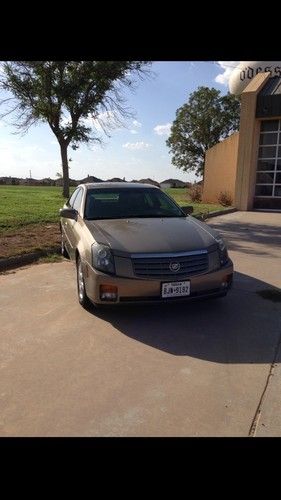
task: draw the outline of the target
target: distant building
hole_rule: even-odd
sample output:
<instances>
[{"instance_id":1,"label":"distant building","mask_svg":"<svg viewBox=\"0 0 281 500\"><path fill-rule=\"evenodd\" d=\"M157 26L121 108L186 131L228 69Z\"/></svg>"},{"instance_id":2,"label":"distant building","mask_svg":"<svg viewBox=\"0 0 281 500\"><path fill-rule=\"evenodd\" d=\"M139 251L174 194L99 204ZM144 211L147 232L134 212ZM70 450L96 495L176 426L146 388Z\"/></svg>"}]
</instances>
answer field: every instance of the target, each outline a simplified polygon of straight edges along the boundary
<instances>
[{"instance_id":1,"label":"distant building","mask_svg":"<svg viewBox=\"0 0 281 500\"><path fill-rule=\"evenodd\" d=\"M14 179L13 178L14 182L10 182L11 184L15 184L31 186L42 185L42 181L40 180L34 179L30 177L28 178L23 179L18 178Z\"/></svg>"},{"instance_id":2,"label":"distant building","mask_svg":"<svg viewBox=\"0 0 281 500\"><path fill-rule=\"evenodd\" d=\"M160 185L161 189L176 188L183 188L187 186L187 183L177 179L168 179L161 182L160 181Z\"/></svg>"},{"instance_id":3,"label":"distant building","mask_svg":"<svg viewBox=\"0 0 281 500\"><path fill-rule=\"evenodd\" d=\"M63 185L63 178L59 178L54 181L54 185L57 186L62 187ZM79 183L80 185L80 181L72 180L74 179L69 179L69 185L72 187L76 187Z\"/></svg>"},{"instance_id":4,"label":"distant building","mask_svg":"<svg viewBox=\"0 0 281 500\"><path fill-rule=\"evenodd\" d=\"M147 179L140 179L139 181L135 181L137 182L146 184L150 184L157 187L160 187L160 184L157 182L149 178L145 178ZM135 182L134 180L133 182Z\"/></svg>"},{"instance_id":5,"label":"distant building","mask_svg":"<svg viewBox=\"0 0 281 500\"><path fill-rule=\"evenodd\" d=\"M79 181L79 184L90 183L95 183L104 182L104 181L100 179L95 177L96 176L90 176L88 175L87 177Z\"/></svg>"},{"instance_id":6,"label":"distant building","mask_svg":"<svg viewBox=\"0 0 281 500\"><path fill-rule=\"evenodd\" d=\"M124 178L122 179L117 177L113 177L115 178L109 179L106 181L103 182L126 182Z\"/></svg>"},{"instance_id":7,"label":"distant building","mask_svg":"<svg viewBox=\"0 0 281 500\"><path fill-rule=\"evenodd\" d=\"M19 178L8 176L10 177L0 177L0 184L13 185L52 186L63 187L63 179L62 177L54 179L48 178L41 179L25 178ZM131 182L135 183L139 183L148 184L164 189L172 187L174 188L176 187L180 188L183 187L190 186L190 183L185 183L179 180L175 179L169 179L160 183L150 178L145 178L138 180L132 180ZM89 175L83 179L79 180L69 179L69 185L74 187L80 184L89 183L114 182L127 182L124 177L123 179L116 177L106 180L106 181L96 177Z\"/></svg>"},{"instance_id":8,"label":"distant building","mask_svg":"<svg viewBox=\"0 0 281 500\"><path fill-rule=\"evenodd\" d=\"M40 183L45 186L55 186L56 184L55 185L55 180L54 180L50 178L45 178L41 180Z\"/></svg>"},{"instance_id":9,"label":"distant building","mask_svg":"<svg viewBox=\"0 0 281 500\"><path fill-rule=\"evenodd\" d=\"M0 177L0 184L4 185L8 185L15 184L15 178L9 177Z\"/></svg>"}]
</instances>

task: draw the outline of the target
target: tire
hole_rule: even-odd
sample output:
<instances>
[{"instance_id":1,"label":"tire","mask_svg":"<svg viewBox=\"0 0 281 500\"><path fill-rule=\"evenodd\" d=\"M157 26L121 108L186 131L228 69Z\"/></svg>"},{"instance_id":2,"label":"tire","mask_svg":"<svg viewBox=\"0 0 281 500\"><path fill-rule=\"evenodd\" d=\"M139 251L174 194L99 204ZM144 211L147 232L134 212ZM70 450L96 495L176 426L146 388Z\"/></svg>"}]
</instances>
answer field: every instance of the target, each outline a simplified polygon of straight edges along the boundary
<instances>
[{"instance_id":1,"label":"tire","mask_svg":"<svg viewBox=\"0 0 281 500\"><path fill-rule=\"evenodd\" d=\"M68 259L70 258L68 253L65 247L65 244L64 243L62 229L61 231L61 254L64 258Z\"/></svg>"},{"instance_id":2,"label":"tire","mask_svg":"<svg viewBox=\"0 0 281 500\"><path fill-rule=\"evenodd\" d=\"M78 300L82 307L86 308L86 309L90 308L92 304L88 297L86 293L84 278L83 273L82 262L80 256L78 256L76 261L77 279L77 286Z\"/></svg>"}]
</instances>

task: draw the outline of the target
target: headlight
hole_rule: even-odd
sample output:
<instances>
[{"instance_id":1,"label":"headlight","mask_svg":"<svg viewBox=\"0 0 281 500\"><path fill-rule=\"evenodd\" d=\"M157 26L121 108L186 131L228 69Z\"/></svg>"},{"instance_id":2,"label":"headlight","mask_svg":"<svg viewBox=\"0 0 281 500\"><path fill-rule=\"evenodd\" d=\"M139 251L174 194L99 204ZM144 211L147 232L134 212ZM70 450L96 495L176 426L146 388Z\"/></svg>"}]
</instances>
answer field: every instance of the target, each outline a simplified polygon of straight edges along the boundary
<instances>
[{"instance_id":1,"label":"headlight","mask_svg":"<svg viewBox=\"0 0 281 500\"><path fill-rule=\"evenodd\" d=\"M115 271L114 258L111 251L109 247L106 246L101 244L96 243L92 245L92 259L93 267L97 269L106 273L113 274L115 274Z\"/></svg>"},{"instance_id":2,"label":"headlight","mask_svg":"<svg viewBox=\"0 0 281 500\"><path fill-rule=\"evenodd\" d=\"M224 265L228 260L228 254L225 242L224 242L223 238L219 237L217 237L216 240L218 244L218 245L220 260L221 265Z\"/></svg>"}]
</instances>

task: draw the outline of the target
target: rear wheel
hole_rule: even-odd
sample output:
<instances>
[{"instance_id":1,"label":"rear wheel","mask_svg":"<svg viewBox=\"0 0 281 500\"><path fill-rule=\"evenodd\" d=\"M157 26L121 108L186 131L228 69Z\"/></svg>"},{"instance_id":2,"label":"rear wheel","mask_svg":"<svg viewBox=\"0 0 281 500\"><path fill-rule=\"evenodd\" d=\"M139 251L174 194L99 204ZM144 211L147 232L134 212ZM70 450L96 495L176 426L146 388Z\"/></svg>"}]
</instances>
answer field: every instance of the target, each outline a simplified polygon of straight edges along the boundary
<instances>
[{"instance_id":1,"label":"rear wheel","mask_svg":"<svg viewBox=\"0 0 281 500\"><path fill-rule=\"evenodd\" d=\"M80 256L78 256L77 259L76 263L77 275L77 285L78 299L80 304L85 308L89 308L91 305L91 303L86 293L84 277L83 272L82 262Z\"/></svg>"}]
</instances>

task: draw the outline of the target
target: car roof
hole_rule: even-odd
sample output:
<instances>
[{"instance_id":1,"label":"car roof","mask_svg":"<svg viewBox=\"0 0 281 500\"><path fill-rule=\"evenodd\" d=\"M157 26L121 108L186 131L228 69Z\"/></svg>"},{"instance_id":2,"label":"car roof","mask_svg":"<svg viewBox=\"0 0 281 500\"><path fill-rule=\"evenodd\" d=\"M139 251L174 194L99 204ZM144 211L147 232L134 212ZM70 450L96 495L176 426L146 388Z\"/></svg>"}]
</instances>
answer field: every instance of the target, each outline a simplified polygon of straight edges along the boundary
<instances>
[{"instance_id":1,"label":"car roof","mask_svg":"<svg viewBox=\"0 0 281 500\"><path fill-rule=\"evenodd\" d=\"M148 188L159 189L158 187L151 184L123 182L103 182L101 183L90 183L80 184L79 187L84 186L88 189L95 188L99 189L114 188L127 188L131 189L140 188Z\"/></svg>"}]
</instances>

